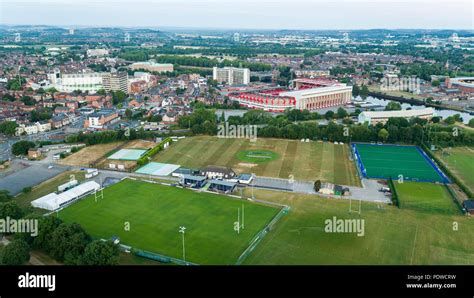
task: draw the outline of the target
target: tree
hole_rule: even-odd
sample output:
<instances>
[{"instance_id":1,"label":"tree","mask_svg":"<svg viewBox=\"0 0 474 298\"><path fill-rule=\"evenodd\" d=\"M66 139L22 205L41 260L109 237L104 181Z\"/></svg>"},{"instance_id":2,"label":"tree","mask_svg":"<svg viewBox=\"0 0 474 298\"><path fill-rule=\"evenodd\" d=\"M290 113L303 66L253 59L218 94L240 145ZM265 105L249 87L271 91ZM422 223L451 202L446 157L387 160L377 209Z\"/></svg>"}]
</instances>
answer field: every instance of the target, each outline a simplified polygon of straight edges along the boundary
<instances>
[{"instance_id":1,"label":"tree","mask_svg":"<svg viewBox=\"0 0 474 298\"><path fill-rule=\"evenodd\" d=\"M80 257L84 251L85 248L90 241L90 237L82 228L79 224L75 223L70 224L66 223L62 223L56 228L52 234L50 241L49 248L49 253L56 259L67 264L76 264L80 263Z\"/></svg>"},{"instance_id":2,"label":"tree","mask_svg":"<svg viewBox=\"0 0 474 298\"><path fill-rule=\"evenodd\" d=\"M34 110L30 112L30 121L33 122L41 121L51 119L52 117L52 113L49 111L45 109L41 110Z\"/></svg>"},{"instance_id":3,"label":"tree","mask_svg":"<svg viewBox=\"0 0 474 298\"><path fill-rule=\"evenodd\" d=\"M362 87L360 91L360 96L364 99L366 99L368 95L369 91L368 87L366 85L362 85Z\"/></svg>"},{"instance_id":4,"label":"tree","mask_svg":"<svg viewBox=\"0 0 474 298\"><path fill-rule=\"evenodd\" d=\"M344 109L345 108L339 107L337 111L338 118L342 119L348 116L348 114L346 110Z\"/></svg>"},{"instance_id":5,"label":"tree","mask_svg":"<svg viewBox=\"0 0 474 298\"><path fill-rule=\"evenodd\" d=\"M12 150L11 148L12 154L13 154L17 156L20 155L25 155L27 154L29 149L35 147L35 143L28 141L24 140L16 142L12 146Z\"/></svg>"},{"instance_id":6,"label":"tree","mask_svg":"<svg viewBox=\"0 0 474 298\"><path fill-rule=\"evenodd\" d=\"M468 125L470 127L474 128L474 118L473 118L469 120Z\"/></svg>"},{"instance_id":7,"label":"tree","mask_svg":"<svg viewBox=\"0 0 474 298\"><path fill-rule=\"evenodd\" d=\"M392 111L401 110L402 108L400 103L394 101L390 101L385 108L386 111Z\"/></svg>"},{"instance_id":8,"label":"tree","mask_svg":"<svg viewBox=\"0 0 474 298\"><path fill-rule=\"evenodd\" d=\"M325 113L325 118L329 120L334 118L334 114L336 114L332 111L330 110Z\"/></svg>"},{"instance_id":9,"label":"tree","mask_svg":"<svg viewBox=\"0 0 474 298\"><path fill-rule=\"evenodd\" d=\"M9 94L4 94L2 98L3 101L8 101L12 102L16 100L16 99L13 95Z\"/></svg>"},{"instance_id":10,"label":"tree","mask_svg":"<svg viewBox=\"0 0 474 298\"><path fill-rule=\"evenodd\" d=\"M378 134L378 138L382 140L384 142L386 142L389 136L389 132L384 128L383 128L379 130Z\"/></svg>"},{"instance_id":11,"label":"tree","mask_svg":"<svg viewBox=\"0 0 474 298\"><path fill-rule=\"evenodd\" d=\"M1 123L0 124L0 132L6 135L12 136L14 135L16 131L16 127L18 127L18 126L17 122L13 121L5 121Z\"/></svg>"},{"instance_id":12,"label":"tree","mask_svg":"<svg viewBox=\"0 0 474 298\"><path fill-rule=\"evenodd\" d=\"M33 243L33 247L47 251L50 251L49 247L52 245L51 241L52 235L55 230L62 222L60 219L54 216L48 216L46 217L41 217L38 221L38 235L34 238Z\"/></svg>"},{"instance_id":13,"label":"tree","mask_svg":"<svg viewBox=\"0 0 474 298\"><path fill-rule=\"evenodd\" d=\"M30 257L29 250L29 246L25 240L15 239L8 244L2 251L1 260L2 265L22 265L29 261Z\"/></svg>"},{"instance_id":14,"label":"tree","mask_svg":"<svg viewBox=\"0 0 474 298\"><path fill-rule=\"evenodd\" d=\"M125 111L125 116L127 119L131 119L133 114L132 110L127 108Z\"/></svg>"},{"instance_id":15,"label":"tree","mask_svg":"<svg viewBox=\"0 0 474 298\"><path fill-rule=\"evenodd\" d=\"M25 78L19 77L21 78L16 77L13 79L8 81L6 87L9 90L13 90L18 91L16 90L21 90L23 84L27 82L26 81Z\"/></svg>"},{"instance_id":16,"label":"tree","mask_svg":"<svg viewBox=\"0 0 474 298\"><path fill-rule=\"evenodd\" d=\"M114 244L110 241L95 240L87 245L81 258L81 263L84 265L114 265L118 263L119 257L119 251L118 246Z\"/></svg>"},{"instance_id":17,"label":"tree","mask_svg":"<svg viewBox=\"0 0 474 298\"><path fill-rule=\"evenodd\" d=\"M116 91L113 91L112 94L112 100L114 105L116 105L123 102L127 97L127 94L124 92L120 90Z\"/></svg>"},{"instance_id":18,"label":"tree","mask_svg":"<svg viewBox=\"0 0 474 298\"><path fill-rule=\"evenodd\" d=\"M444 122L449 125L451 125L455 124L456 120L455 119L453 116L448 116L445 120L444 118Z\"/></svg>"},{"instance_id":19,"label":"tree","mask_svg":"<svg viewBox=\"0 0 474 298\"><path fill-rule=\"evenodd\" d=\"M360 92L360 89L358 85L356 83L353 87L352 92L353 97L355 97L359 96Z\"/></svg>"},{"instance_id":20,"label":"tree","mask_svg":"<svg viewBox=\"0 0 474 298\"><path fill-rule=\"evenodd\" d=\"M28 106L32 106L36 104L36 99L35 101L32 97L28 96L22 96L20 100L26 105Z\"/></svg>"},{"instance_id":21,"label":"tree","mask_svg":"<svg viewBox=\"0 0 474 298\"><path fill-rule=\"evenodd\" d=\"M4 203L0 203L0 218L4 219L8 217L13 219L17 219L21 218L23 214L23 210L19 207L16 201L9 201Z\"/></svg>"},{"instance_id":22,"label":"tree","mask_svg":"<svg viewBox=\"0 0 474 298\"><path fill-rule=\"evenodd\" d=\"M320 192L319 191L321 187L321 180L316 180L314 183L314 189L316 192Z\"/></svg>"},{"instance_id":23,"label":"tree","mask_svg":"<svg viewBox=\"0 0 474 298\"><path fill-rule=\"evenodd\" d=\"M0 190L0 203L4 203L9 201L13 198L9 193L9 191L5 190Z\"/></svg>"},{"instance_id":24,"label":"tree","mask_svg":"<svg viewBox=\"0 0 474 298\"><path fill-rule=\"evenodd\" d=\"M431 83L432 86L436 87L440 86L440 81L438 80L433 80Z\"/></svg>"}]
</instances>

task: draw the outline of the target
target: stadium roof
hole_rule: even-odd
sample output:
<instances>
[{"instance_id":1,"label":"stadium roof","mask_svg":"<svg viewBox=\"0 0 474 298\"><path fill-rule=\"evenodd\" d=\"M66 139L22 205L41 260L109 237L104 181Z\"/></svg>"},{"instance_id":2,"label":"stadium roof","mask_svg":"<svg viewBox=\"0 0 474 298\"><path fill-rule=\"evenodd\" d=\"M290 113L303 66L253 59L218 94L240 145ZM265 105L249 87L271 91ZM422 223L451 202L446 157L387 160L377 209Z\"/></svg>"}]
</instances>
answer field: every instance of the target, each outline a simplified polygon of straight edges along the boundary
<instances>
[{"instance_id":1,"label":"stadium roof","mask_svg":"<svg viewBox=\"0 0 474 298\"><path fill-rule=\"evenodd\" d=\"M337 85L326 87L319 87L300 90L289 91L280 93L280 96L289 96L297 98L302 98L300 97L305 96L317 94L328 92L339 91L346 89L352 89L352 87L351 86L347 86L344 84L339 84L341 85Z\"/></svg>"},{"instance_id":2,"label":"stadium roof","mask_svg":"<svg viewBox=\"0 0 474 298\"><path fill-rule=\"evenodd\" d=\"M60 208L62 204L72 201L78 198L95 190L100 189L100 185L94 181L90 181L79 185L73 188L59 194L51 193L31 202L32 206L38 208L44 209L52 211Z\"/></svg>"}]
</instances>

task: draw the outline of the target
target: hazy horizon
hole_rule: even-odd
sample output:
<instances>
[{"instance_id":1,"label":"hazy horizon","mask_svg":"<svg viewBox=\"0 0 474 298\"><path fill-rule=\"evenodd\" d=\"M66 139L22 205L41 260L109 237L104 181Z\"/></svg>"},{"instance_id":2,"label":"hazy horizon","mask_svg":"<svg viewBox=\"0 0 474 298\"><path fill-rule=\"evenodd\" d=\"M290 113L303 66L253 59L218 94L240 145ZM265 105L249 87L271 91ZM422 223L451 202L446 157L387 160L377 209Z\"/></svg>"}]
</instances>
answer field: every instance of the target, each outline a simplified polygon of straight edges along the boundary
<instances>
[{"instance_id":1,"label":"hazy horizon","mask_svg":"<svg viewBox=\"0 0 474 298\"><path fill-rule=\"evenodd\" d=\"M0 0L0 25L38 25L68 27L99 27L150 28L228 30L234 29L247 30L340 30L385 29L418 29L435 30L439 29L464 30L474 30L474 6L472 1L466 0L451 1L447 0L417 0L413 1L403 0L360 1L348 0L324 1L294 0L262 0L258 1L242 0L238 1L226 0L142 0L136 1L114 0L84 0L79 3L65 0Z\"/></svg>"}]
</instances>

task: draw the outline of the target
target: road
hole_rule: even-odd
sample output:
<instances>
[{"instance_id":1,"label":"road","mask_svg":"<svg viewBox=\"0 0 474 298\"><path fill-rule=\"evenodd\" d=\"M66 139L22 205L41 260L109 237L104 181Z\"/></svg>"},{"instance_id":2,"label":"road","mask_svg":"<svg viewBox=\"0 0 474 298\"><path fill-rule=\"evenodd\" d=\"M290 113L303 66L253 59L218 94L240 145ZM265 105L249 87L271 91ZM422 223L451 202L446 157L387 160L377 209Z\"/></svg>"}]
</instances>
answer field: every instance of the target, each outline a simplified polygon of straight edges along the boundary
<instances>
[{"instance_id":1,"label":"road","mask_svg":"<svg viewBox=\"0 0 474 298\"><path fill-rule=\"evenodd\" d=\"M269 189L279 191L287 191L305 194L310 194L328 197L359 200L371 202L377 202L390 203L390 199L378 190L384 186L375 180L362 179L362 183L363 187L349 186L342 185L340 186L349 188L350 192L350 196L332 196L320 194L315 192L313 186L313 182L297 180L291 182L287 179L274 178L270 177L261 177L257 176L254 180L253 184L256 188Z\"/></svg>"}]
</instances>

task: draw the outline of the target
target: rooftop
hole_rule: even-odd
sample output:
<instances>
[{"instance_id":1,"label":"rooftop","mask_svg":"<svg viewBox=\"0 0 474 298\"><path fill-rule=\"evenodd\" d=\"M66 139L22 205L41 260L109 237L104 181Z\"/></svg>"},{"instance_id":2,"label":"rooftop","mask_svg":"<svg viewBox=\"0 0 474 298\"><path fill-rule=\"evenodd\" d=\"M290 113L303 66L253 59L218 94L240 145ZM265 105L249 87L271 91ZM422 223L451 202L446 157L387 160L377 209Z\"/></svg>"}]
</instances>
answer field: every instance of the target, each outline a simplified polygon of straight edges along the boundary
<instances>
[{"instance_id":1,"label":"rooftop","mask_svg":"<svg viewBox=\"0 0 474 298\"><path fill-rule=\"evenodd\" d=\"M362 112L363 116L377 118L402 117L416 117L422 115L430 115L428 114L434 115L436 111L432 108L425 108L423 109L402 110L398 111L366 111Z\"/></svg>"}]
</instances>

